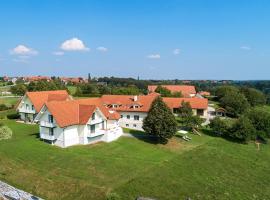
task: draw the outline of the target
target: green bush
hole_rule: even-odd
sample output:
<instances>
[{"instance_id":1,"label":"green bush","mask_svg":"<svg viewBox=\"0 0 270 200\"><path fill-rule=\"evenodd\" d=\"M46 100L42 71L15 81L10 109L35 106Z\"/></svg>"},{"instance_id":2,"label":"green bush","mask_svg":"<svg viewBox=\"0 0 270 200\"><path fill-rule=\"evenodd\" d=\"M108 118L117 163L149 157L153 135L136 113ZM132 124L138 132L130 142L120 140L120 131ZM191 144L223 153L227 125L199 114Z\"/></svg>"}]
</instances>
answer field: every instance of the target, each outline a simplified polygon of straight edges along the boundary
<instances>
[{"instance_id":1,"label":"green bush","mask_svg":"<svg viewBox=\"0 0 270 200\"><path fill-rule=\"evenodd\" d=\"M1 126L0 129L0 140L6 139L10 139L12 136L12 130L6 126Z\"/></svg>"},{"instance_id":2,"label":"green bush","mask_svg":"<svg viewBox=\"0 0 270 200\"><path fill-rule=\"evenodd\" d=\"M8 114L7 117L9 119L19 119L20 117L21 116L17 113L11 113L13 114Z\"/></svg>"},{"instance_id":3,"label":"green bush","mask_svg":"<svg viewBox=\"0 0 270 200\"><path fill-rule=\"evenodd\" d=\"M121 200L121 197L116 193L109 193L106 198L106 200Z\"/></svg>"},{"instance_id":4,"label":"green bush","mask_svg":"<svg viewBox=\"0 0 270 200\"><path fill-rule=\"evenodd\" d=\"M0 111L8 110L9 109L8 106L7 106L4 104L0 104Z\"/></svg>"}]
</instances>

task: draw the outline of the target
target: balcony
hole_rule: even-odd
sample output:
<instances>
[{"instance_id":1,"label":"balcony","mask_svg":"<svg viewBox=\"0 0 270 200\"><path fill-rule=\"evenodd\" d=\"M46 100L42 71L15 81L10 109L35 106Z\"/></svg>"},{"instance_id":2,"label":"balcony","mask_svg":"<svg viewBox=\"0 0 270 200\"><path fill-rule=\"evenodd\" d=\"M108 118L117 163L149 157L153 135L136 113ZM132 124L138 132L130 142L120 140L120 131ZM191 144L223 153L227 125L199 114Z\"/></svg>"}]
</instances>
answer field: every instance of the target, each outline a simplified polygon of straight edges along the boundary
<instances>
[{"instance_id":1,"label":"balcony","mask_svg":"<svg viewBox=\"0 0 270 200\"><path fill-rule=\"evenodd\" d=\"M98 130L94 133L88 133L87 136L89 138L91 138L103 135L107 132L104 130Z\"/></svg>"},{"instance_id":2,"label":"balcony","mask_svg":"<svg viewBox=\"0 0 270 200\"><path fill-rule=\"evenodd\" d=\"M53 140L57 140L56 139L54 135L52 135L41 133L40 136L41 139L53 141Z\"/></svg>"},{"instance_id":3,"label":"balcony","mask_svg":"<svg viewBox=\"0 0 270 200\"><path fill-rule=\"evenodd\" d=\"M35 114L36 113L35 110L29 109L31 108L26 109L25 107L21 108L18 109L20 113L24 113Z\"/></svg>"},{"instance_id":4,"label":"balcony","mask_svg":"<svg viewBox=\"0 0 270 200\"><path fill-rule=\"evenodd\" d=\"M90 125L102 123L103 121L103 119L101 118L97 118L99 119L96 119L92 120L92 118L89 124L90 124Z\"/></svg>"},{"instance_id":5,"label":"balcony","mask_svg":"<svg viewBox=\"0 0 270 200\"><path fill-rule=\"evenodd\" d=\"M53 128L57 126L56 123L45 121L40 121L40 126L44 127Z\"/></svg>"}]
</instances>

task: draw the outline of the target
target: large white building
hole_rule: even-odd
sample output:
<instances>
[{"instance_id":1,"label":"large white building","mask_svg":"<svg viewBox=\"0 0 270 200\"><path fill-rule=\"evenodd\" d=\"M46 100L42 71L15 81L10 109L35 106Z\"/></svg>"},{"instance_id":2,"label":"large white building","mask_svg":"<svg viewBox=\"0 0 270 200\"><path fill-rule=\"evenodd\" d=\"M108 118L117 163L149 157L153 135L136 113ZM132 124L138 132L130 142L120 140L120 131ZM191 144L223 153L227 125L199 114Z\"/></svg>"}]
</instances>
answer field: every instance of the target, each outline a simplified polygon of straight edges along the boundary
<instances>
[{"instance_id":1,"label":"large white building","mask_svg":"<svg viewBox=\"0 0 270 200\"><path fill-rule=\"evenodd\" d=\"M67 92L66 90L57 90L55 91L46 91L32 92L28 92L23 96L16 109L20 115L20 119L24 121L25 122L33 122L37 114L41 109L43 105L47 102L54 101L66 101L71 100L71 98Z\"/></svg>"},{"instance_id":2,"label":"large white building","mask_svg":"<svg viewBox=\"0 0 270 200\"><path fill-rule=\"evenodd\" d=\"M122 134L122 129L119 125L118 121L120 117L118 113L114 111L108 109L101 105L98 101L90 99L86 101L76 100L71 101L59 102L54 101L45 103L45 104L37 115L35 120L39 121L40 133L40 138L50 143L63 148L68 147L74 145L83 144L90 144L102 141L105 142L110 142L115 140L119 138Z\"/></svg>"},{"instance_id":3,"label":"large white building","mask_svg":"<svg viewBox=\"0 0 270 200\"><path fill-rule=\"evenodd\" d=\"M152 93L148 95L130 96L132 95L102 95L101 100L105 106L118 112L121 116L119 123L121 127L129 128L139 130L143 130L142 128L143 124L143 120L147 115L153 101L159 94L155 93ZM208 99L204 98L195 98L197 97L189 98L178 98L164 97L163 100L172 111L173 113L177 113L177 111L181 106L182 102L189 102L192 109L194 115L197 115L203 118L207 118L208 108Z\"/></svg>"}]
</instances>

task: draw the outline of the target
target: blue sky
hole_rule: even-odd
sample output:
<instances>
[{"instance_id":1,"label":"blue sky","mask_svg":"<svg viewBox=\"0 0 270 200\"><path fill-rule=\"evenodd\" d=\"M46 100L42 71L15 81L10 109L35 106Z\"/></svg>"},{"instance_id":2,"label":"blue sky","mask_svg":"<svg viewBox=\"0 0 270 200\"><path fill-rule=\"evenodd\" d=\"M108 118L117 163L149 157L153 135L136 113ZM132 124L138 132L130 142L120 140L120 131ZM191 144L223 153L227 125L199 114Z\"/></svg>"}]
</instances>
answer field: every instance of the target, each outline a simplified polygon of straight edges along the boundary
<instances>
[{"instance_id":1,"label":"blue sky","mask_svg":"<svg viewBox=\"0 0 270 200\"><path fill-rule=\"evenodd\" d=\"M149 79L269 79L270 69L270 1L250 0L138 0L131 1L117 0L75 0L64 1L48 0L16 0L2 0L0 4L0 74L12 76L19 75L87 76L88 72L95 76L139 77Z\"/></svg>"}]
</instances>

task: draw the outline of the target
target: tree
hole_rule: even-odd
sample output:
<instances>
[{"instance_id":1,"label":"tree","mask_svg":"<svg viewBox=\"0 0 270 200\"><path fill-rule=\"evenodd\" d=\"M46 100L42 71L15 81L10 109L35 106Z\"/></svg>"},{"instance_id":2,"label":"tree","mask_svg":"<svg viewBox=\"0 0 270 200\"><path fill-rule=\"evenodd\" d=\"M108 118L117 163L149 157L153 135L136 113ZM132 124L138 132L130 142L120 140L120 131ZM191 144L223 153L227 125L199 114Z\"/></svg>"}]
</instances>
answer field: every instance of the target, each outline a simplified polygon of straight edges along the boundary
<instances>
[{"instance_id":1,"label":"tree","mask_svg":"<svg viewBox=\"0 0 270 200\"><path fill-rule=\"evenodd\" d=\"M246 98L243 94L235 92L230 92L225 95L227 96L222 97L220 100L220 106L226 109L227 113L233 117L236 117L243 113L249 108L249 104Z\"/></svg>"},{"instance_id":2,"label":"tree","mask_svg":"<svg viewBox=\"0 0 270 200\"><path fill-rule=\"evenodd\" d=\"M192 110L192 109L189 102L182 101L181 105L179 109L179 117L184 117L191 116L193 115Z\"/></svg>"},{"instance_id":3,"label":"tree","mask_svg":"<svg viewBox=\"0 0 270 200\"><path fill-rule=\"evenodd\" d=\"M162 97L171 97L172 96L171 91L166 88L159 85L155 90L155 92L159 93Z\"/></svg>"},{"instance_id":4,"label":"tree","mask_svg":"<svg viewBox=\"0 0 270 200\"><path fill-rule=\"evenodd\" d=\"M156 136L160 143L167 143L168 139L170 138L176 133L177 129L177 123L173 114L170 109L163 101L161 97L157 97L152 103L151 107L146 118L144 119L143 124L143 128L145 132L151 135Z\"/></svg>"},{"instance_id":5,"label":"tree","mask_svg":"<svg viewBox=\"0 0 270 200\"><path fill-rule=\"evenodd\" d=\"M258 107L256 107L251 109L244 114L251 122L257 131L257 135L263 138L268 137L270 137L270 112L264 109L265 108Z\"/></svg>"},{"instance_id":6,"label":"tree","mask_svg":"<svg viewBox=\"0 0 270 200\"><path fill-rule=\"evenodd\" d=\"M22 84L18 84L13 86L12 86L10 90L12 94L19 95L21 96L24 95L27 90L27 89L26 85Z\"/></svg>"},{"instance_id":7,"label":"tree","mask_svg":"<svg viewBox=\"0 0 270 200\"><path fill-rule=\"evenodd\" d=\"M224 136L228 135L229 132L231 127L231 121L230 121L226 119L222 119L218 117L215 117L212 121L211 119L210 125L209 125L212 129L214 133L220 136Z\"/></svg>"},{"instance_id":8,"label":"tree","mask_svg":"<svg viewBox=\"0 0 270 200\"><path fill-rule=\"evenodd\" d=\"M220 86L216 88L214 92L215 92L215 96L216 95L218 100L219 100L224 97L230 94L234 93L238 93L239 91L239 89L237 87L233 86Z\"/></svg>"},{"instance_id":9,"label":"tree","mask_svg":"<svg viewBox=\"0 0 270 200\"><path fill-rule=\"evenodd\" d=\"M256 89L252 88L244 87L240 89L242 90L241 91L245 96L250 104L250 105L254 107L255 106L262 105L266 104L266 98L264 94L260 91Z\"/></svg>"},{"instance_id":10,"label":"tree","mask_svg":"<svg viewBox=\"0 0 270 200\"><path fill-rule=\"evenodd\" d=\"M229 136L234 139L241 141L246 142L252 139L255 139L256 137L256 130L251 122L247 117L243 116L241 116L233 125L230 131L230 132Z\"/></svg>"}]
</instances>

